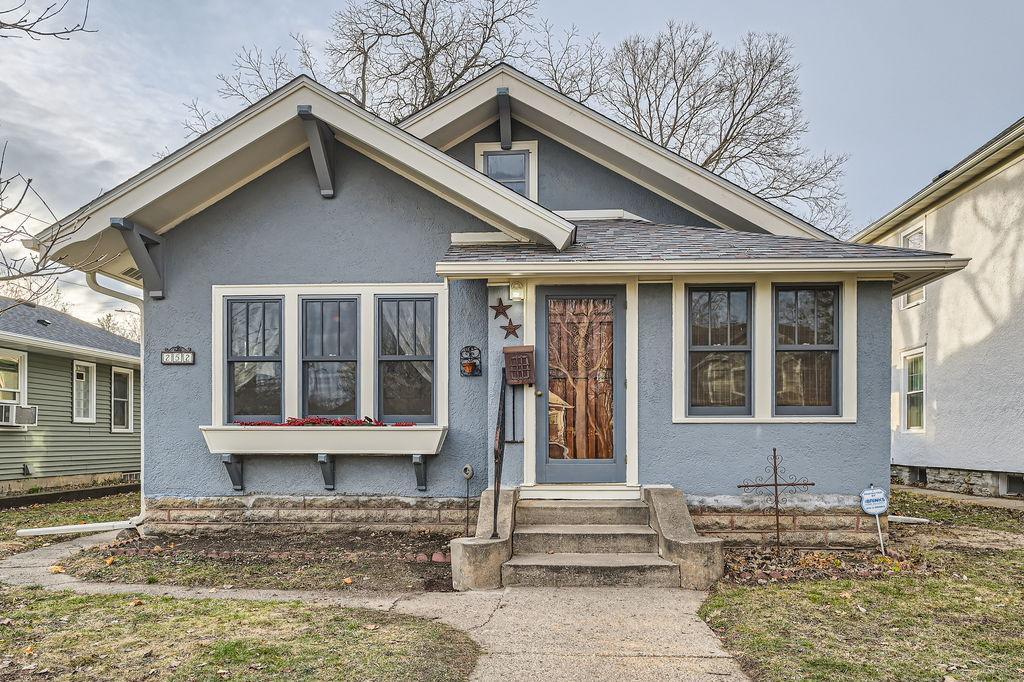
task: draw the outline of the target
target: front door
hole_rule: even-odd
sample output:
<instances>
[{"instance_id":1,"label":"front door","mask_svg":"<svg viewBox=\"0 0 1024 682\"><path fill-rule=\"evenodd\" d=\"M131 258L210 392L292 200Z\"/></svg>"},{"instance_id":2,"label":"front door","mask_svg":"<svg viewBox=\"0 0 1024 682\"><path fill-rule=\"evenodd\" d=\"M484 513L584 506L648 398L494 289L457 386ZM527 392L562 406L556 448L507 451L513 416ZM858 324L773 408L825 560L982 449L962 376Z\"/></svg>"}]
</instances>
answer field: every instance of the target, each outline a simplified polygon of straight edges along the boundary
<instances>
[{"instance_id":1,"label":"front door","mask_svg":"<svg viewBox=\"0 0 1024 682\"><path fill-rule=\"evenodd\" d=\"M625 483L625 415L621 405L625 392L624 304L625 288L620 286L537 287L537 369L538 415L537 480L541 483Z\"/></svg>"}]
</instances>

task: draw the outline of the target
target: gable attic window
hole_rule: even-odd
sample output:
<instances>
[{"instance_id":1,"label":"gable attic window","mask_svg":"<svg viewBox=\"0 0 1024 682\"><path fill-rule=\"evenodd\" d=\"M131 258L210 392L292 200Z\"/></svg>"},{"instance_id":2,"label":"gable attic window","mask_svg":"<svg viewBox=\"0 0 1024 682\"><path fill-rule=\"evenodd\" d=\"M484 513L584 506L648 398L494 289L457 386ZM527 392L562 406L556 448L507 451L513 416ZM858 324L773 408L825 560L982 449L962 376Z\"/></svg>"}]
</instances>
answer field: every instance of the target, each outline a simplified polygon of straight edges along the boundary
<instances>
[{"instance_id":1,"label":"gable attic window","mask_svg":"<svg viewBox=\"0 0 1024 682\"><path fill-rule=\"evenodd\" d=\"M908 249L923 250L926 248L925 232L925 225L922 223L904 232L901 236L901 246ZM909 308L923 303L925 299L925 289L922 287L908 292L902 296L901 303L901 308Z\"/></svg>"},{"instance_id":2,"label":"gable attic window","mask_svg":"<svg viewBox=\"0 0 1024 682\"><path fill-rule=\"evenodd\" d=\"M476 143L475 148L477 170L512 190L532 200L537 202L537 141L513 142L510 150L501 149L500 143Z\"/></svg>"}]
</instances>

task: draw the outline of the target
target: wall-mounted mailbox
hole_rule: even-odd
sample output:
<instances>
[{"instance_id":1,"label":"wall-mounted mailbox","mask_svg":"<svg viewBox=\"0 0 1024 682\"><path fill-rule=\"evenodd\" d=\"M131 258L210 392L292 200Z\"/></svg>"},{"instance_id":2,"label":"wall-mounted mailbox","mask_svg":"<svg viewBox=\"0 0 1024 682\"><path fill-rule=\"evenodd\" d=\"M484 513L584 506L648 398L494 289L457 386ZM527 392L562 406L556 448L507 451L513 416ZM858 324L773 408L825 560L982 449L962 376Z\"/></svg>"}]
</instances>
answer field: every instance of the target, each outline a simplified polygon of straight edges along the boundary
<instances>
[{"instance_id":1,"label":"wall-mounted mailbox","mask_svg":"<svg viewBox=\"0 0 1024 682\"><path fill-rule=\"evenodd\" d=\"M535 376L535 351L534 346L508 346L503 348L508 385L532 385L536 383Z\"/></svg>"}]
</instances>

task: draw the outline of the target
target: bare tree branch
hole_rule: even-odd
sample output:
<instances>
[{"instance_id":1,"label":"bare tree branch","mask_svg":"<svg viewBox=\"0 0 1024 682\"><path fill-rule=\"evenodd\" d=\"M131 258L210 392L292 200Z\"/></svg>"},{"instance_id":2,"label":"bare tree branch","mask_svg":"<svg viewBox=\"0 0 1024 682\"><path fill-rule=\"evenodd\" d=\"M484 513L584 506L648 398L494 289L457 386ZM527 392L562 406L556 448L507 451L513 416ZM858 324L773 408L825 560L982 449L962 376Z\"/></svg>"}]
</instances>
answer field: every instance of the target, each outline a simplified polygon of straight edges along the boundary
<instances>
[{"instance_id":1,"label":"bare tree branch","mask_svg":"<svg viewBox=\"0 0 1024 682\"><path fill-rule=\"evenodd\" d=\"M596 33L584 39L575 24L559 34L548 21L543 21L540 28L540 37L534 41L533 67L541 80L560 92L581 103L587 103L605 90L607 74L607 54Z\"/></svg>"},{"instance_id":2,"label":"bare tree branch","mask_svg":"<svg viewBox=\"0 0 1024 682\"><path fill-rule=\"evenodd\" d=\"M81 20L73 25L55 25L55 19L64 12L70 1L56 2L47 5L37 12L28 6L28 0L23 0L6 8L0 7L0 38L28 37L34 40L53 38L60 40L69 40L72 34L83 32L95 32L86 27L89 9L89 0L85 1Z\"/></svg>"}]
</instances>

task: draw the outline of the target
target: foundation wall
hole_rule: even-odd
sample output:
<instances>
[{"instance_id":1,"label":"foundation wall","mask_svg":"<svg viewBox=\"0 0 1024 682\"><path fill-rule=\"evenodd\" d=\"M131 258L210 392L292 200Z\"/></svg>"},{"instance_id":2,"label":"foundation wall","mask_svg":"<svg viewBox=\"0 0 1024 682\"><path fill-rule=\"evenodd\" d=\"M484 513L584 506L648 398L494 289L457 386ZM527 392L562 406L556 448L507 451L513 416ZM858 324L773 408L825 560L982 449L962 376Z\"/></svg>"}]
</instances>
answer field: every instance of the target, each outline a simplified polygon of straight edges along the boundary
<instances>
[{"instance_id":1,"label":"foundation wall","mask_svg":"<svg viewBox=\"0 0 1024 682\"><path fill-rule=\"evenodd\" d=\"M787 546L836 548L867 547L878 545L878 533L874 516L865 514L857 507L808 510L784 510L780 513L779 522L781 542ZM775 517L773 512L764 513L757 510L692 506L690 510L695 528L701 535L722 538L727 546L744 546L769 545L775 542ZM887 517L880 518L883 535L887 535Z\"/></svg>"}]
</instances>

